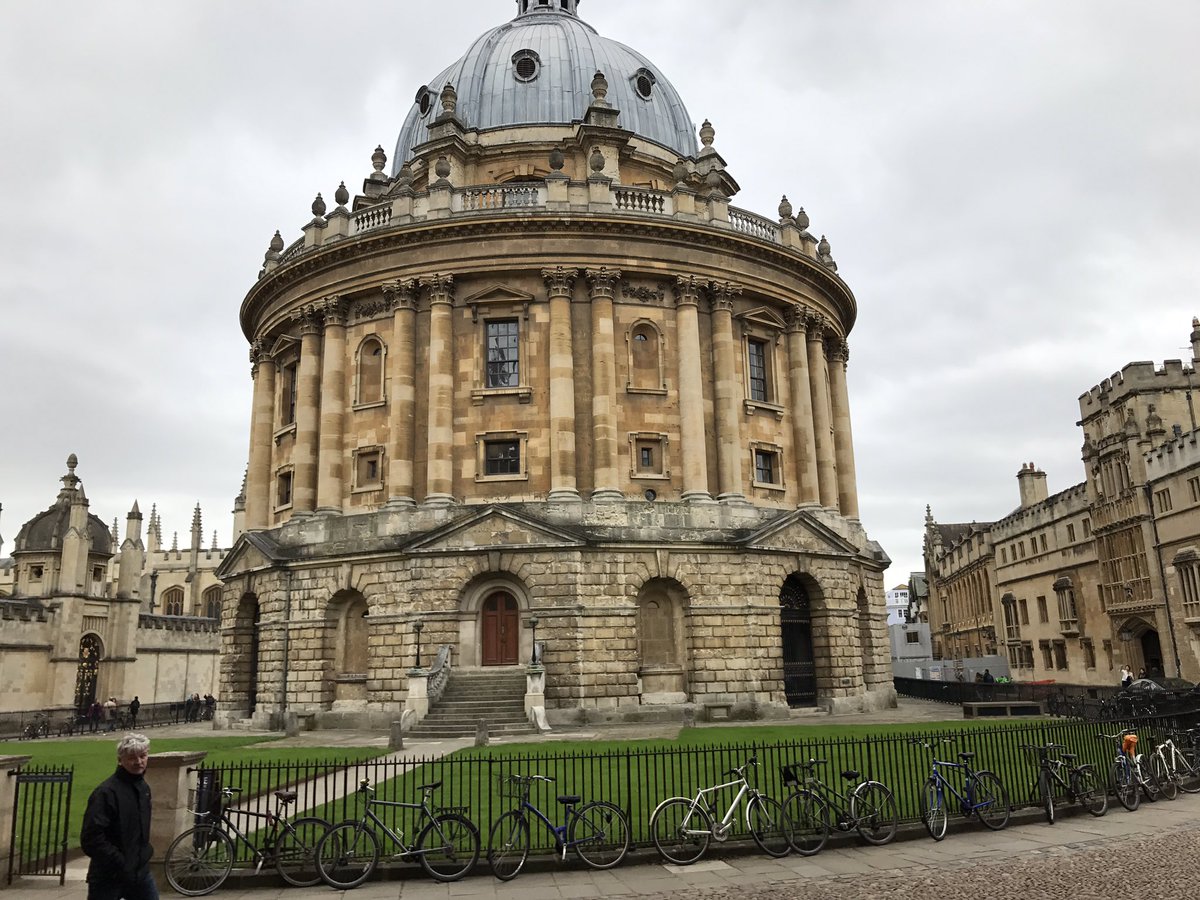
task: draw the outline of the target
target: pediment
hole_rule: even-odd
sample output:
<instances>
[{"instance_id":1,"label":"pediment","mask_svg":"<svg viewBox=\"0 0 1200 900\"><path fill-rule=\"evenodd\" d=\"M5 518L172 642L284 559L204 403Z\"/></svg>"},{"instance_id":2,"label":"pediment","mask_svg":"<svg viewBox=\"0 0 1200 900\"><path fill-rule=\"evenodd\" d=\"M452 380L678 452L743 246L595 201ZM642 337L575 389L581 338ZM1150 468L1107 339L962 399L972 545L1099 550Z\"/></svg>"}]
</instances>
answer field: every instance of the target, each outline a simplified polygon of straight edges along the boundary
<instances>
[{"instance_id":1,"label":"pediment","mask_svg":"<svg viewBox=\"0 0 1200 900\"><path fill-rule=\"evenodd\" d=\"M271 346L268 355L273 358L277 359L291 351L299 345L298 339L289 335L279 335Z\"/></svg>"},{"instance_id":2,"label":"pediment","mask_svg":"<svg viewBox=\"0 0 1200 900\"><path fill-rule=\"evenodd\" d=\"M773 331L783 331L786 327L786 322L778 313L766 306L759 306L739 313L736 317L744 325L750 324Z\"/></svg>"},{"instance_id":3,"label":"pediment","mask_svg":"<svg viewBox=\"0 0 1200 900\"><path fill-rule=\"evenodd\" d=\"M497 283L481 290L465 298L463 302L471 308L473 318L478 316L480 308L497 307L510 307L514 309L520 309L525 316L528 312L528 305L537 299L531 294L503 284Z\"/></svg>"},{"instance_id":4,"label":"pediment","mask_svg":"<svg viewBox=\"0 0 1200 900\"><path fill-rule=\"evenodd\" d=\"M218 578L223 580L246 572L273 567L278 560L271 551L272 543L257 533L249 532L240 536L215 572Z\"/></svg>"},{"instance_id":5,"label":"pediment","mask_svg":"<svg viewBox=\"0 0 1200 900\"><path fill-rule=\"evenodd\" d=\"M506 509L490 507L432 532L407 547L407 551L412 553L495 549L558 548L583 546L584 542L576 533Z\"/></svg>"},{"instance_id":6,"label":"pediment","mask_svg":"<svg viewBox=\"0 0 1200 900\"><path fill-rule=\"evenodd\" d=\"M746 541L747 546L757 549L784 550L806 553L829 554L844 556L859 556L861 551L858 547L821 522L807 510L796 510L773 521L749 536Z\"/></svg>"}]
</instances>

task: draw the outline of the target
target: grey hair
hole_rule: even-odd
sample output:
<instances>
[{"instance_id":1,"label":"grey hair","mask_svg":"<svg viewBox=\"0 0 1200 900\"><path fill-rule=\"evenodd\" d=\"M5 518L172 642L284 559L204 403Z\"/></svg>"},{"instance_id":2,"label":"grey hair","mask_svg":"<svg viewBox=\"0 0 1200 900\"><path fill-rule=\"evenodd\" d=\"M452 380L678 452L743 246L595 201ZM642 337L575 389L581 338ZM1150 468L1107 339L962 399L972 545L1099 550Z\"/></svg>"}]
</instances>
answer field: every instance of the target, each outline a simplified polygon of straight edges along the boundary
<instances>
[{"instance_id":1,"label":"grey hair","mask_svg":"<svg viewBox=\"0 0 1200 900\"><path fill-rule=\"evenodd\" d=\"M117 755L118 759L128 755L138 755L148 752L150 741L144 734L138 733L127 733L120 741L117 746Z\"/></svg>"}]
</instances>

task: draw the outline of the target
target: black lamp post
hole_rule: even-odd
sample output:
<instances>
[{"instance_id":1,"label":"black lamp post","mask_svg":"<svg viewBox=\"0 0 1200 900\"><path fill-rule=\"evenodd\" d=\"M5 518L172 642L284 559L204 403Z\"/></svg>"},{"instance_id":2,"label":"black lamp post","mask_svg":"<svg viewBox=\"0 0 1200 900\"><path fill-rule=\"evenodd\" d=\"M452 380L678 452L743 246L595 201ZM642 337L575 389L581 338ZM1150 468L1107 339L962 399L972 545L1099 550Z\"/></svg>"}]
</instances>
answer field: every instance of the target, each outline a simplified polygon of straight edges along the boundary
<instances>
[{"instance_id":1,"label":"black lamp post","mask_svg":"<svg viewBox=\"0 0 1200 900\"><path fill-rule=\"evenodd\" d=\"M422 621L418 619L412 625L416 640L416 649L415 668L421 669L421 647L420 636L424 626Z\"/></svg>"},{"instance_id":2,"label":"black lamp post","mask_svg":"<svg viewBox=\"0 0 1200 900\"><path fill-rule=\"evenodd\" d=\"M532 615L529 619L529 626L532 633L531 649L530 666L537 665L537 652L536 631L539 621L538 615Z\"/></svg>"}]
</instances>

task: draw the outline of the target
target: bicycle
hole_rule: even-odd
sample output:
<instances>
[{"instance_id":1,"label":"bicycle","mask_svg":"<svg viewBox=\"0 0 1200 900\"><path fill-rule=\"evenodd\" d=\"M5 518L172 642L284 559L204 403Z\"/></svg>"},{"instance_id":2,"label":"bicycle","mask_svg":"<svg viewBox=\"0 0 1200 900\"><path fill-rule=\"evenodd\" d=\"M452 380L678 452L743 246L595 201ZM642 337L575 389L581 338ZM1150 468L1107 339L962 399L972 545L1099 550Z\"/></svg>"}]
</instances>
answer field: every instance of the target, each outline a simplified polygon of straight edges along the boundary
<instances>
[{"instance_id":1,"label":"bicycle","mask_svg":"<svg viewBox=\"0 0 1200 900\"><path fill-rule=\"evenodd\" d=\"M1033 784L1033 794L1038 798L1049 824L1054 824L1056 815L1055 803L1056 793L1064 793L1095 817L1106 815L1108 805L1107 793L1091 765L1074 765L1077 755L1062 752L1061 757L1052 756L1053 752L1067 749L1063 744L1048 743L1042 746L1022 745L1020 749L1037 753L1039 772Z\"/></svg>"},{"instance_id":2,"label":"bicycle","mask_svg":"<svg viewBox=\"0 0 1200 900\"><path fill-rule=\"evenodd\" d=\"M557 796L558 802L565 807L563 824L557 825L528 799L533 782L553 783L554 779L539 775L513 775L501 777L501 793L518 800L516 807L500 816L489 830L488 861L495 876L502 881L508 881L518 876L530 852L530 814L554 836L556 854L564 862L569 848L587 865L596 869L609 869L622 862L631 845L631 827L621 808L607 801L593 801L576 808L582 798L574 795Z\"/></svg>"},{"instance_id":3,"label":"bicycle","mask_svg":"<svg viewBox=\"0 0 1200 900\"><path fill-rule=\"evenodd\" d=\"M1110 771L1110 784L1118 800L1125 809L1135 811L1138 807L1142 795L1150 802L1157 800L1161 789L1153 773L1145 762L1143 755L1136 753L1138 737L1131 728L1114 735L1098 733L1097 738L1117 741L1117 750Z\"/></svg>"},{"instance_id":4,"label":"bicycle","mask_svg":"<svg viewBox=\"0 0 1200 900\"><path fill-rule=\"evenodd\" d=\"M887 845L895 836L898 824L898 811L892 791L879 781L859 779L860 773L851 769L840 773L845 781L857 783L844 793L828 786L816 776L816 767L827 763L825 759L810 759L809 762L783 767L781 774L784 784L795 789L783 803L784 813L791 825L793 834L792 849L804 856L813 856L825 847L830 831L830 810L836 814L835 828L846 833L856 829L862 839L873 845Z\"/></svg>"},{"instance_id":5,"label":"bicycle","mask_svg":"<svg viewBox=\"0 0 1200 900\"><path fill-rule=\"evenodd\" d=\"M332 827L319 841L316 850L316 862L321 878L332 887L346 889L358 886L372 874L380 860L381 844L376 829L381 830L400 850L393 858L415 858L426 872L437 881L450 882L459 880L473 868L480 854L480 834L474 823L457 811L435 810L430 806L430 797L441 785L440 781L418 786L423 796L419 803L377 800L368 780L364 779L357 790L364 798L363 815L358 819L346 820ZM403 830L393 831L374 811L374 806L418 810L417 825L426 822L411 845L405 844Z\"/></svg>"},{"instance_id":6,"label":"bicycle","mask_svg":"<svg viewBox=\"0 0 1200 900\"><path fill-rule=\"evenodd\" d=\"M20 735L20 739L25 740L31 740L49 736L50 731L49 716L44 713L36 713L32 721L27 724Z\"/></svg>"},{"instance_id":7,"label":"bicycle","mask_svg":"<svg viewBox=\"0 0 1200 900\"><path fill-rule=\"evenodd\" d=\"M703 857L712 839L722 843L729 838L734 817L745 797L749 795L745 815L747 827L759 848L769 856L779 858L788 854L792 844L791 826L780 803L750 786L745 773L746 768L759 765L755 756L751 756L744 765L722 773L722 777L736 775L736 779L699 790L694 798L676 797L665 799L653 811L649 824L655 846L664 859L678 865L688 865ZM723 816L718 820L713 794L735 787L739 789Z\"/></svg>"},{"instance_id":8,"label":"bicycle","mask_svg":"<svg viewBox=\"0 0 1200 900\"><path fill-rule=\"evenodd\" d=\"M256 875L267 863L273 863L278 874L290 885L304 887L316 885L321 881L315 862L315 849L319 839L331 826L325 819L309 816L288 820L284 808L296 800L297 792L293 790L275 790L276 806L274 811L262 812L231 807L230 802L242 789L232 787L220 788L217 809L193 811L198 819L211 818L177 836L165 852L164 865L167 879L174 891L187 896L201 896L213 892L223 884L232 870L238 840L251 851ZM232 815L265 820L269 829L260 847L232 821Z\"/></svg>"},{"instance_id":9,"label":"bicycle","mask_svg":"<svg viewBox=\"0 0 1200 900\"><path fill-rule=\"evenodd\" d=\"M1175 798L1180 790L1189 793L1200 793L1200 772L1175 743L1174 737L1184 737L1176 733L1157 743L1149 757L1149 765L1163 792L1163 796L1170 800ZM1193 733L1189 732L1186 736L1190 739Z\"/></svg>"},{"instance_id":10,"label":"bicycle","mask_svg":"<svg viewBox=\"0 0 1200 900\"><path fill-rule=\"evenodd\" d=\"M922 821L927 831L934 840L941 841L946 835L948 820L945 795L947 791L958 801L961 814L965 817L974 814L984 826L992 830L999 830L1007 826L1011 813L1009 796L1000 779L991 771L972 768L971 763L975 756L974 752L959 752L958 762L937 760L935 744L913 739L910 743L922 746L933 754L931 774L922 787L919 798ZM943 767L964 772L963 793L959 793L942 772ZM942 739L942 743L950 743L949 739Z\"/></svg>"}]
</instances>

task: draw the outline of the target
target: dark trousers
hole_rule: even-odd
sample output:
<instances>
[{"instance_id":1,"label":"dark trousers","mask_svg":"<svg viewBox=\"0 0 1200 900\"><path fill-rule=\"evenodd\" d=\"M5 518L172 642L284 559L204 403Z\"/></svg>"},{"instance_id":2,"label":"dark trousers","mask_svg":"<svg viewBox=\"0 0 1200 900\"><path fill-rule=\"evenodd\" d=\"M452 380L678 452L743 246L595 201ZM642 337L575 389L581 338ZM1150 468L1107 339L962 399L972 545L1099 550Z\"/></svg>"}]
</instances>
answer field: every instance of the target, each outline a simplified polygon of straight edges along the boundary
<instances>
[{"instance_id":1,"label":"dark trousers","mask_svg":"<svg viewBox=\"0 0 1200 900\"><path fill-rule=\"evenodd\" d=\"M87 900L159 900L160 895L155 881L151 873L147 870L134 884L130 885L109 882L97 883L89 883L88 888Z\"/></svg>"}]
</instances>

